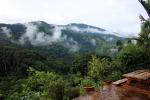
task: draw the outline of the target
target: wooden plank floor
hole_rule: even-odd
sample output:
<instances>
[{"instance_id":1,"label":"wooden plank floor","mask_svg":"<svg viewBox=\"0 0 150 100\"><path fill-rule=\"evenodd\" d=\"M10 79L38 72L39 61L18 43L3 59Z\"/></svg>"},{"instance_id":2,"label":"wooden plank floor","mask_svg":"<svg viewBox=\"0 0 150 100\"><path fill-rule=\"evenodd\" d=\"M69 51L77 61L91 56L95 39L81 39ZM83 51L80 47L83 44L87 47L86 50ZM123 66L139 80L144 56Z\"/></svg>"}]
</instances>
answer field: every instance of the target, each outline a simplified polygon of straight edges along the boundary
<instances>
[{"instance_id":1,"label":"wooden plank floor","mask_svg":"<svg viewBox=\"0 0 150 100\"><path fill-rule=\"evenodd\" d=\"M146 80L150 78L150 70L139 70L129 73L123 75L123 77L129 78L133 78L141 80Z\"/></svg>"}]
</instances>

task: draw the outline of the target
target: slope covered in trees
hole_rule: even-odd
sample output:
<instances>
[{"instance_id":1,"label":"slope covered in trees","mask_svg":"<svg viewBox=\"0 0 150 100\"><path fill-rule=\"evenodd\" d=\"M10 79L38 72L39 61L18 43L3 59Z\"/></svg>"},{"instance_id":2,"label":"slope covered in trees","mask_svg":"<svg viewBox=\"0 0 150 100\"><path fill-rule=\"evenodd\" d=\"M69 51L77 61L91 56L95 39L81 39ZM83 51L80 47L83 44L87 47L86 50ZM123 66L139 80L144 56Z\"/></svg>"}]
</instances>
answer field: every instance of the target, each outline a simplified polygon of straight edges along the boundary
<instances>
[{"instance_id":1,"label":"slope covered in trees","mask_svg":"<svg viewBox=\"0 0 150 100\"><path fill-rule=\"evenodd\" d=\"M0 44L1 42L0 51L0 99L5 100L41 100L45 99L52 100L69 100L85 93L83 87L91 85L98 89L102 86L104 81L110 80L114 81L121 78L122 74L139 69L150 69L149 65L150 63L150 41L149 37L150 29L149 31L150 24L149 20L141 16L142 23L141 27L141 31L138 38L130 39L124 46L125 39L114 35L108 34L101 34L107 32L103 29L83 24L75 24L75 23L63 26L64 25L54 25L48 24L44 22L34 22L23 24L0 24ZM149 14L149 0L147 1L139 0ZM136 43L131 42L136 39ZM116 52L109 52L114 51Z\"/></svg>"}]
</instances>

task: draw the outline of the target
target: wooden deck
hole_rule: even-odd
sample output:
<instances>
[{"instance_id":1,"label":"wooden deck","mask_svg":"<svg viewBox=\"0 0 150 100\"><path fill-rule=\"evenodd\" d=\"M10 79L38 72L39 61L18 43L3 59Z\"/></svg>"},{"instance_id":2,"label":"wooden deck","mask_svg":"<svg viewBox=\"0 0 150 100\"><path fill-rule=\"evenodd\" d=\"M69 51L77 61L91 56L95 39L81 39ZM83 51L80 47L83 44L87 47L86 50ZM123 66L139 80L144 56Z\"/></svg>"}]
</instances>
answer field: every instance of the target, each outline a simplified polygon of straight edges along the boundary
<instances>
[{"instance_id":1,"label":"wooden deck","mask_svg":"<svg viewBox=\"0 0 150 100\"><path fill-rule=\"evenodd\" d=\"M129 73L123 75L123 77L129 78L133 78L139 80L145 80L150 79L150 70L139 70Z\"/></svg>"},{"instance_id":2,"label":"wooden deck","mask_svg":"<svg viewBox=\"0 0 150 100\"><path fill-rule=\"evenodd\" d=\"M96 91L89 94L86 94L77 98L73 99L74 100L150 100L150 96L149 98L148 96L141 93L140 92L138 93L134 91L132 91L126 88L115 86L117 85L107 85L106 87L105 85L103 89L99 89L101 90L98 92Z\"/></svg>"},{"instance_id":3,"label":"wooden deck","mask_svg":"<svg viewBox=\"0 0 150 100\"><path fill-rule=\"evenodd\" d=\"M139 70L129 73L123 75L124 78L125 76L125 78L112 83L113 84L107 84L98 92L94 92L91 94L87 94L83 96L81 96L73 100L150 100L150 70Z\"/></svg>"}]
</instances>

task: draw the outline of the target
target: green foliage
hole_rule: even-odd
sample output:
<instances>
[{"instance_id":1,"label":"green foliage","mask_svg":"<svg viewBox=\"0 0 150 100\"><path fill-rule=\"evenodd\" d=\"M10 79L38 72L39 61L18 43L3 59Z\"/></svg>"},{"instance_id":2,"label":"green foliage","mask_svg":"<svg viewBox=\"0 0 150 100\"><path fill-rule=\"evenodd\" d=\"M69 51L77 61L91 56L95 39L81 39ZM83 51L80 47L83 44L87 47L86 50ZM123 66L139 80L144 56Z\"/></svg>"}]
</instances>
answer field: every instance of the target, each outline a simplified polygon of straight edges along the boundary
<instances>
[{"instance_id":1,"label":"green foliage","mask_svg":"<svg viewBox=\"0 0 150 100\"><path fill-rule=\"evenodd\" d=\"M103 81L110 80L114 81L120 79L122 74L126 72L140 68L142 68L138 66L147 66L148 64L147 56L143 48L146 46L146 50L148 50L147 45L149 48L149 41L148 37L149 29L149 22L147 21L143 26L143 30L140 35L139 40L144 41L139 45L135 45L128 43L126 47L122 47L125 39L113 35L99 34L92 34L86 31L85 34L67 29L62 29L62 36L67 36L68 40L65 40L61 42L52 43L52 44L44 46L34 46L29 43L22 45L15 44L9 40L7 36L1 35L2 31L0 28L0 43L9 46L0 46L0 82L0 99L17 100L70 100L84 93L83 86L93 86L99 89L99 87L103 85ZM26 27L20 24L14 25L0 24L0 27L7 27L11 29L12 33L12 40L18 40L21 35L24 34ZM32 24L37 25L39 32L43 32L47 34L52 35L52 30L54 27L44 22L38 23L40 22L31 22ZM72 39L77 42L80 51L72 51L70 48L66 47L66 44L75 44L70 40ZM109 49L113 48L118 48L120 52L117 59L112 60L108 55L115 58L115 53L113 56ZM76 25L83 28L88 27L81 24ZM109 41L109 37L113 37L113 41ZM107 54L107 56L103 56L98 56L100 54ZM94 54L98 54L98 55L92 56ZM33 68L29 68L30 65ZM95 43L92 42L95 41ZM29 71L26 70L29 69Z\"/></svg>"},{"instance_id":2,"label":"green foliage","mask_svg":"<svg viewBox=\"0 0 150 100\"><path fill-rule=\"evenodd\" d=\"M87 76L88 70L89 61L91 61L93 55L94 55L98 58L100 59L105 58L109 60L110 62L111 58L108 56L103 56L105 55L101 56L103 55L97 55L93 53L88 54L80 55L81 56L77 57L76 58L73 62L73 63L71 67L71 72L75 74L79 73L83 76Z\"/></svg>"},{"instance_id":3,"label":"green foliage","mask_svg":"<svg viewBox=\"0 0 150 100\"><path fill-rule=\"evenodd\" d=\"M115 81L121 79L123 74L121 71L117 70L116 71L112 71L112 72L109 76L108 74L107 80Z\"/></svg>"},{"instance_id":4,"label":"green foliage","mask_svg":"<svg viewBox=\"0 0 150 100\"><path fill-rule=\"evenodd\" d=\"M122 71L127 72L142 68L147 68L148 62L149 62L148 59L147 55L145 55L143 48L137 45L131 44L130 44L125 47L123 49L119 54L118 56L118 60L119 58L123 64Z\"/></svg>"},{"instance_id":5,"label":"green foliage","mask_svg":"<svg viewBox=\"0 0 150 100\"><path fill-rule=\"evenodd\" d=\"M82 55L78 57L73 61L73 63L71 67L71 72L76 74L79 73L84 76L86 76L88 71L88 63L92 57L90 56L92 55Z\"/></svg>"},{"instance_id":6,"label":"green foliage","mask_svg":"<svg viewBox=\"0 0 150 100\"><path fill-rule=\"evenodd\" d=\"M81 81L81 85L85 87L92 87L90 86L94 87L95 85L95 84L94 80L93 80L89 78L85 78Z\"/></svg>"},{"instance_id":7,"label":"green foliage","mask_svg":"<svg viewBox=\"0 0 150 100\"><path fill-rule=\"evenodd\" d=\"M123 47L123 44L121 40L118 40L116 43L116 45L118 49L119 52Z\"/></svg>"},{"instance_id":8,"label":"green foliage","mask_svg":"<svg viewBox=\"0 0 150 100\"><path fill-rule=\"evenodd\" d=\"M42 66L44 70L44 67L48 67L44 64L46 59L46 58L38 53L34 51L25 49L20 49L8 46L0 46L0 73L1 71L0 75L2 76L14 74L12 75L18 75L27 76L27 71L25 70L29 67L28 66L36 67L35 68L40 70Z\"/></svg>"},{"instance_id":9,"label":"green foliage","mask_svg":"<svg viewBox=\"0 0 150 100\"><path fill-rule=\"evenodd\" d=\"M139 35L138 41L138 45L142 46L144 51L146 55L148 55L149 58L147 59L150 59L150 19L149 21L150 15L150 0L145 0L147 1L143 0L139 0L139 1L145 9L147 13L149 16L148 20L147 18L146 20L141 14L140 18L142 23L141 27L141 31Z\"/></svg>"},{"instance_id":10,"label":"green foliage","mask_svg":"<svg viewBox=\"0 0 150 100\"><path fill-rule=\"evenodd\" d=\"M150 18L150 0L140 0L138 1L142 4Z\"/></svg>"},{"instance_id":11,"label":"green foliage","mask_svg":"<svg viewBox=\"0 0 150 100\"><path fill-rule=\"evenodd\" d=\"M22 88L21 84L24 83L24 79L22 77L11 76L7 77L0 77L0 99L2 100L7 98L9 94L9 97L11 93L12 94L16 92L20 92Z\"/></svg>"},{"instance_id":12,"label":"green foliage","mask_svg":"<svg viewBox=\"0 0 150 100\"><path fill-rule=\"evenodd\" d=\"M85 90L84 87L93 87L99 89L100 85L99 87L99 82L97 85L96 81L89 77L84 77L81 81L80 86L79 84L80 90L80 95L84 95L85 94Z\"/></svg>"},{"instance_id":13,"label":"green foliage","mask_svg":"<svg viewBox=\"0 0 150 100\"><path fill-rule=\"evenodd\" d=\"M110 66L109 67L110 64L108 60L104 58L102 59L100 59L95 56L93 56L91 61L89 63L89 70L88 75L93 78L97 80L98 79L103 80L107 77L105 76L110 72L106 72L109 70L107 70Z\"/></svg>"},{"instance_id":14,"label":"green foliage","mask_svg":"<svg viewBox=\"0 0 150 100\"><path fill-rule=\"evenodd\" d=\"M52 72L43 72L37 71L31 68L30 67L30 71L29 69L31 75L26 80L26 82L22 84L23 88L22 92L17 94L13 93L11 97L13 98L20 99L18 98L22 99L27 100L31 99L36 100L34 99L39 100L43 99L58 100L63 99L66 95L65 91L65 87L67 86L66 82L63 78L56 74Z\"/></svg>"},{"instance_id":15,"label":"green foliage","mask_svg":"<svg viewBox=\"0 0 150 100\"><path fill-rule=\"evenodd\" d=\"M116 80L121 78L120 69L121 63L116 60L117 61L109 61L108 59L104 58L101 59L96 57L97 56L93 56L91 61L89 63L88 69L89 67L88 75L92 78L96 80L104 81L107 80Z\"/></svg>"}]
</instances>

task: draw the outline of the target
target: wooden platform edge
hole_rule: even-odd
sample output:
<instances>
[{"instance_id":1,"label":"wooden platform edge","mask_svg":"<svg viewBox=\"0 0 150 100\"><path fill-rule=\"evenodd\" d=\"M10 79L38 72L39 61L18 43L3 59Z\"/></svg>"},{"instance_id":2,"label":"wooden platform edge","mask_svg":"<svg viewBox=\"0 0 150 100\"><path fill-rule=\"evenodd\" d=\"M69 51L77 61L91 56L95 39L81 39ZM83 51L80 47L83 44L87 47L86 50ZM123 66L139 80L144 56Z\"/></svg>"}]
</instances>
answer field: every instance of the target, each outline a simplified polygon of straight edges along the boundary
<instances>
[{"instance_id":1,"label":"wooden platform edge","mask_svg":"<svg viewBox=\"0 0 150 100\"><path fill-rule=\"evenodd\" d=\"M119 80L112 83L114 85L119 85L128 81L128 79L126 78Z\"/></svg>"}]
</instances>

